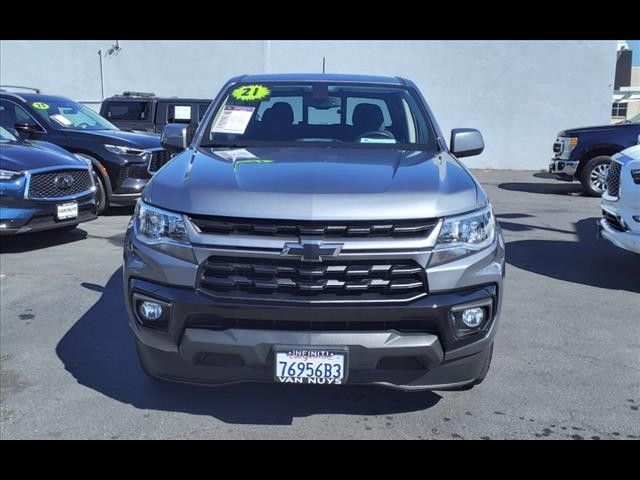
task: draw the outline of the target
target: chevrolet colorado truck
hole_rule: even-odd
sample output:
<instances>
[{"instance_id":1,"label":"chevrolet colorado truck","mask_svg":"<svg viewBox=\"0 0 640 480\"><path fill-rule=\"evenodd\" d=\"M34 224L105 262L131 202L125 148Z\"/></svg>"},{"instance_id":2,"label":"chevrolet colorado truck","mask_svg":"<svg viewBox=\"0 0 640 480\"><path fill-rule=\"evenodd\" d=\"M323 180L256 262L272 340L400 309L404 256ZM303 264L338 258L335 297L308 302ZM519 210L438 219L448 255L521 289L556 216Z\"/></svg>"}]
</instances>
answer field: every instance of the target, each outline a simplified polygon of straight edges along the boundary
<instances>
[{"instance_id":1,"label":"chevrolet colorado truck","mask_svg":"<svg viewBox=\"0 0 640 480\"><path fill-rule=\"evenodd\" d=\"M640 143L640 114L629 121L610 125L570 129L559 132L553 146L554 156L550 162L549 173L555 174L556 179L570 182L576 180L580 181L586 194L593 196L601 196L606 189L606 180L611 159L613 155L629 147Z\"/></svg>"},{"instance_id":2,"label":"chevrolet colorado truck","mask_svg":"<svg viewBox=\"0 0 640 480\"><path fill-rule=\"evenodd\" d=\"M485 379L491 360L503 295L505 245L486 192L457 158L479 154L485 149L481 134L472 128L453 129L448 146L430 108L414 83L402 78L324 74L240 75L224 85L191 139L185 125L166 125L161 140L164 148L178 152L147 184L125 234L123 275L125 303L143 371L162 380L215 386L239 382L273 382L332 385L373 384L405 390L472 387Z\"/></svg>"}]
</instances>

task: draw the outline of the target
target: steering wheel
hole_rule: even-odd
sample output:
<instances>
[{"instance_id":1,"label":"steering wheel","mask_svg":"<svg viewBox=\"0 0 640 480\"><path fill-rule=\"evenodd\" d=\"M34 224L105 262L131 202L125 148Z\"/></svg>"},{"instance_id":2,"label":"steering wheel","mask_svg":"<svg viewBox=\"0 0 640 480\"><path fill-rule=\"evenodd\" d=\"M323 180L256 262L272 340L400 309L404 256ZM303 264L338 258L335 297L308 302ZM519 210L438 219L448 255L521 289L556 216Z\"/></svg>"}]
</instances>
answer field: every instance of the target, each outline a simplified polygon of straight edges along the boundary
<instances>
[{"instance_id":1,"label":"steering wheel","mask_svg":"<svg viewBox=\"0 0 640 480\"><path fill-rule=\"evenodd\" d=\"M84 122L83 122L79 124L78 123L77 128L85 129L91 126L88 123Z\"/></svg>"},{"instance_id":2,"label":"steering wheel","mask_svg":"<svg viewBox=\"0 0 640 480\"><path fill-rule=\"evenodd\" d=\"M358 136L358 140L360 140L364 138L369 138L379 136L386 138L395 140L395 137L391 132L387 131L370 131L362 134Z\"/></svg>"}]
</instances>

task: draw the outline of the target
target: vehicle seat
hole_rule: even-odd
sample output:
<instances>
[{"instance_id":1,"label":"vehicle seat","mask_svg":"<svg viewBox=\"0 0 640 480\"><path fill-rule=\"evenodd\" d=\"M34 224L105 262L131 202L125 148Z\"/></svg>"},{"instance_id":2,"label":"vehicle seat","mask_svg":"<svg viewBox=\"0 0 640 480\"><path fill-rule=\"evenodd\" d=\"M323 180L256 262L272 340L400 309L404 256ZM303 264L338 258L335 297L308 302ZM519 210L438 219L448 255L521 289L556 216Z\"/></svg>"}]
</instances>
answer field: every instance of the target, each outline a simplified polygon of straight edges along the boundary
<instances>
[{"instance_id":1,"label":"vehicle seat","mask_svg":"<svg viewBox=\"0 0 640 480\"><path fill-rule=\"evenodd\" d=\"M361 135L367 132L378 131L382 129L384 118L381 108L377 105L368 103L361 103L354 108L352 120L353 126L354 138L356 139Z\"/></svg>"},{"instance_id":2,"label":"vehicle seat","mask_svg":"<svg viewBox=\"0 0 640 480\"><path fill-rule=\"evenodd\" d=\"M265 111L262 117L261 122L260 136L266 139L272 139L283 140L292 138L292 131L294 116L292 107L287 102L276 102L274 105Z\"/></svg>"}]
</instances>

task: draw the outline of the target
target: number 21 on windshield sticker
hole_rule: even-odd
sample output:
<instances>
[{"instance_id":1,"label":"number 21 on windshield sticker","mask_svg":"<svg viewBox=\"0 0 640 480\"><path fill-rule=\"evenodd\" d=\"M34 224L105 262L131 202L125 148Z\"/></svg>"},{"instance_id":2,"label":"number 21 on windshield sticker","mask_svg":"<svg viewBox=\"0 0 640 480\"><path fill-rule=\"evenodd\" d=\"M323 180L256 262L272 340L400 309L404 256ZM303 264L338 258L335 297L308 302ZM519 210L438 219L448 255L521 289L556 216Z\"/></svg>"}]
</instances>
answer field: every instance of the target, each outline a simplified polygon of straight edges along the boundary
<instances>
[{"instance_id":1,"label":"number 21 on windshield sticker","mask_svg":"<svg viewBox=\"0 0 640 480\"><path fill-rule=\"evenodd\" d=\"M257 101L265 99L271 94L270 89L262 85L253 84L251 85L245 85L237 88L232 91L232 96L236 99L242 101Z\"/></svg>"}]
</instances>

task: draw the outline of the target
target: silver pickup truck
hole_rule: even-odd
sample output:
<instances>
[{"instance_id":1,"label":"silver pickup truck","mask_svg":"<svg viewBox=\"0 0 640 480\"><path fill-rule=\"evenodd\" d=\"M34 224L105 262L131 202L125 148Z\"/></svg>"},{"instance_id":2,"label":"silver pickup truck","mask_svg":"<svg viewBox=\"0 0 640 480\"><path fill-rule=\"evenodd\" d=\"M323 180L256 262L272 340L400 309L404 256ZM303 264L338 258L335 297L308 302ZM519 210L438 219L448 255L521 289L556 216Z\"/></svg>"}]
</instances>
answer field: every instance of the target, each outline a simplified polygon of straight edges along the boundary
<instances>
[{"instance_id":1,"label":"silver pickup truck","mask_svg":"<svg viewBox=\"0 0 640 480\"><path fill-rule=\"evenodd\" d=\"M485 147L477 129L454 129L448 146L430 109L416 86L407 79L355 75L283 74L242 76L231 79L218 95L192 138L184 125L166 125L162 138L163 147L178 153L149 181L127 230L124 247L125 300L142 367L152 377L179 382L216 385L247 381L316 384L375 384L406 390L466 387L481 383L489 370L503 295L505 255L504 241L485 191L456 157L478 155Z\"/></svg>"}]
</instances>

